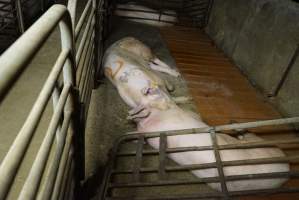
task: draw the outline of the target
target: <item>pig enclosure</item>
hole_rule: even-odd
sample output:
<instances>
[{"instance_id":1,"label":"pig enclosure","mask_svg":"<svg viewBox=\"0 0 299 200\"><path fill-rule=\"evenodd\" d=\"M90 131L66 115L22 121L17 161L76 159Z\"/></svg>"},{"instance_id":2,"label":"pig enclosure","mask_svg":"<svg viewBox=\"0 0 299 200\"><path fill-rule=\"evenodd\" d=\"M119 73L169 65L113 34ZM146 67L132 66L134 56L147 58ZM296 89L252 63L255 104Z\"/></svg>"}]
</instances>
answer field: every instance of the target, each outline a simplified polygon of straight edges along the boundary
<instances>
[{"instance_id":1,"label":"pig enclosure","mask_svg":"<svg viewBox=\"0 0 299 200\"><path fill-rule=\"evenodd\" d=\"M296 85L286 89L295 95L291 99L292 105L285 105L285 107L295 106L291 113L283 109L276 109L283 107L280 102L281 96L276 99L267 97L267 93L261 89L260 83L256 83L255 76L244 70L244 66L236 62L231 54L222 45L229 46L229 41L235 35L227 35L232 33L222 27L226 24L219 21L226 19L225 23L231 23L237 19L231 16L235 10L230 11L229 6L233 7L233 1L229 1L225 4L218 1L188 1L193 6L182 3L184 1L162 1L163 5L146 1L138 1L143 5L160 8L158 14L163 14L163 8L173 9L178 12L179 21L176 26L157 28L125 20L111 15L111 25L105 45L107 47L115 41L126 36L134 36L151 47L156 55L167 63L178 68L182 75L182 80L160 74L175 85L173 96L191 95L194 101L179 105L187 110L198 111L205 122L212 126L227 124L282 118L282 114L286 116L296 116L296 101ZM275 159L266 161L256 160L243 161L243 163L276 162L290 162L293 172L285 174L275 174L280 177L289 177L290 179L283 187L275 190L228 193L218 193L209 188L204 182L215 181L223 181L223 177L218 180L199 180L187 170L224 165L221 161L212 166L180 166L165 158L165 152L173 152L177 150L167 148L167 144L162 145L164 149L156 151L143 144L146 137L130 136L124 136L119 139L124 133L136 130L134 124L126 120L127 107L120 98L116 90L107 79L103 79L101 87L93 91L86 129L86 174L88 178L86 184L87 191L92 190L90 186L100 184L99 178L105 165L106 171L100 195L102 199L217 199L225 198L258 199L295 199L298 195L297 166L298 138L294 127L287 125L273 126L221 131L236 136L248 132L252 132L265 139L265 142L238 146L238 148L266 147L275 146L282 148L288 157L284 159ZM292 12L298 13L298 6L292 2L288 2L284 7L292 7ZM283 6L278 2L263 2L272 6ZM252 175L242 177L228 177L234 180L233 178L259 178ZM219 10L227 12L224 18L218 15ZM176 3L182 5L186 9L178 9ZM166 135L160 134L160 143ZM112 154L108 154L108 150L113 146ZM287 84L282 87L284 91L290 80L286 80ZM268 68L269 73L273 73L274 69ZM256 4L253 0L250 9ZM297 70L296 62L292 69ZM292 50L288 58L293 56ZM272 176L265 174L263 178ZM255 196L260 192L265 194ZM246 55L246 48L242 49ZM194 8L193 12L187 9ZM218 48L223 48L224 53ZM188 151L180 149L176 151ZM229 165L234 163L223 163ZM239 197L247 195L250 197ZM206 147L207 149L216 147ZM197 5L200 9L196 10ZM222 40L218 39L221 35Z\"/></svg>"}]
</instances>

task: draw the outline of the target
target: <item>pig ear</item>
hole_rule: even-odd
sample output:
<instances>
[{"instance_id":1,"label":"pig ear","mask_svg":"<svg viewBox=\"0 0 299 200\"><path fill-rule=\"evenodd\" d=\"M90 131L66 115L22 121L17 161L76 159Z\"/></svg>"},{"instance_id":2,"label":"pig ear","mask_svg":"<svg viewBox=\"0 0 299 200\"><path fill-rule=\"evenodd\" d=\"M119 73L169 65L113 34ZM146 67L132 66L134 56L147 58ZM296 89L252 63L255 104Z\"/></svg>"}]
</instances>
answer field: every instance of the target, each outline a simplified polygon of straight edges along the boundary
<instances>
[{"instance_id":1,"label":"pig ear","mask_svg":"<svg viewBox=\"0 0 299 200\"><path fill-rule=\"evenodd\" d=\"M148 95L153 94L154 88L150 87L143 87L145 88L141 89L142 94L144 95Z\"/></svg>"}]
</instances>

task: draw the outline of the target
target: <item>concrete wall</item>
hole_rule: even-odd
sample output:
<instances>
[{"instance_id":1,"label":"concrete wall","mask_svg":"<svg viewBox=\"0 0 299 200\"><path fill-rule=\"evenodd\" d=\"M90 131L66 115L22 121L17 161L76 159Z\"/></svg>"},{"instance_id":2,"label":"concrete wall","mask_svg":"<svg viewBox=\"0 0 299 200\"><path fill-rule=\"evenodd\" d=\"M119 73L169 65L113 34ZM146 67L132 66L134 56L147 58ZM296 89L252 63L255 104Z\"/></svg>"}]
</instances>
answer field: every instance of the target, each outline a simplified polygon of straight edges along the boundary
<instances>
[{"instance_id":1,"label":"concrete wall","mask_svg":"<svg viewBox=\"0 0 299 200\"><path fill-rule=\"evenodd\" d=\"M210 19L206 31L215 42L217 46L223 50L239 67L248 77L250 81L254 84L266 94L270 94L273 92L292 57L299 41L299 4L290 0L214 0L214 4L211 12ZM292 68L285 82L277 96L273 100L283 115L290 116L299 116L299 57Z\"/></svg>"}]
</instances>

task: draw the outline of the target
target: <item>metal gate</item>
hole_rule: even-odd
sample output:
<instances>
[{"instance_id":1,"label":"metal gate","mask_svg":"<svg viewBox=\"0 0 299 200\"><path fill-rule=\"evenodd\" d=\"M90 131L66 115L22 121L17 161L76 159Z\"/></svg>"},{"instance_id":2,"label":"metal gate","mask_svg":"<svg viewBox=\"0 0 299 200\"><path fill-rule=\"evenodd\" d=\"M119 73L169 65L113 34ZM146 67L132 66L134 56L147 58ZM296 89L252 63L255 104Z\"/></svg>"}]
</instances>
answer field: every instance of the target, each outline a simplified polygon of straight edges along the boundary
<instances>
[{"instance_id":1,"label":"metal gate","mask_svg":"<svg viewBox=\"0 0 299 200\"><path fill-rule=\"evenodd\" d=\"M69 0L67 7L60 5L54 5L15 42L0 58L0 104L8 94L20 76L28 66L29 62L36 56L38 51L57 26L59 26L61 37L61 49L51 71L22 127L1 164L0 169L0 199L6 199L10 193L15 193L11 189L15 184L22 185L17 199L72 199L79 186L80 180L84 178L84 132L84 126L93 85L96 80L96 73L101 57L102 50L99 41L102 37L102 29L96 30L96 25L103 23L104 17L104 1L88 0L81 15L76 21L77 0ZM48 128L43 139L28 173L27 177L24 181L16 180L25 155L32 143L32 139L40 122L45 113L46 107L52 96L53 111L48 122ZM44 184L40 184L45 178Z\"/></svg>"},{"instance_id":2,"label":"metal gate","mask_svg":"<svg viewBox=\"0 0 299 200\"><path fill-rule=\"evenodd\" d=\"M237 149L244 149L270 147L279 147L282 145L290 145L299 144L299 139L277 140L245 143L241 144L220 145L217 143L216 134L222 131L235 130L294 123L299 123L299 117L291 118L225 125L206 128L163 132L127 134L120 138L115 144L111 152L111 156L104 177L101 193L101 199L110 200L162 200L213 199L232 199L237 197L292 193L299 194L299 186L288 186L288 184L280 188L275 189L232 191L228 191L226 184L228 181L245 180L253 180L275 178L290 178L289 182L294 181L299 178L299 170L293 170L289 172L252 174L225 176L223 169L229 166L236 166L260 164L281 163L298 163L299 159L298 155L262 159L222 161L220 155L220 150ZM183 165L177 165L166 160L168 153L174 153L196 151L213 150L217 162L201 164ZM167 136L196 134L209 133L212 140L212 146L200 146L173 148L167 147ZM198 170L200 169L217 169L219 176L204 178L193 177L185 173L191 170ZM150 138L159 138L160 142L159 149L148 148L144 141ZM220 183L222 191L218 192L206 186L206 183Z\"/></svg>"},{"instance_id":3,"label":"metal gate","mask_svg":"<svg viewBox=\"0 0 299 200\"><path fill-rule=\"evenodd\" d=\"M122 18L129 19L134 19L154 21L164 22L169 23L173 23L179 26L192 26L196 27L203 28L207 25L209 18L210 12L213 4L213 0L162 0L156 1L148 0L144 0L132 1L138 5L143 5L148 7L154 9L154 11L144 10L145 9L140 9L114 8L118 4L124 4L130 2L126 0L114 0L110 2L110 10L112 13L115 9L123 11L129 11L138 15L138 13L145 13L156 14L158 17L154 19L147 17L140 17L136 16L136 17L121 16ZM165 20L160 16L174 16L178 18L178 22L175 23L170 21ZM175 11L175 16L173 13L169 13L169 10Z\"/></svg>"}]
</instances>

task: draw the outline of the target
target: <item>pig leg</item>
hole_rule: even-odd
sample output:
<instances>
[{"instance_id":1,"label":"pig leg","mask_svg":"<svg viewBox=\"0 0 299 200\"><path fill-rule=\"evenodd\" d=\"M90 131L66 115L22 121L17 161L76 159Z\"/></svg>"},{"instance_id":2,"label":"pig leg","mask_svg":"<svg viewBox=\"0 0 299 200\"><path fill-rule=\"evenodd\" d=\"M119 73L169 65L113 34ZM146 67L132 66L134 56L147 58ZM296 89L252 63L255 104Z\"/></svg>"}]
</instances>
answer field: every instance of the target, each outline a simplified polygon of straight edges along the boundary
<instances>
[{"instance_id":1,"label":"pig leg","mask_svg":"<svg viewBox=\"0 0 299 200\"><path fill-rule=\"evenodd\" d=\"M144 118L148 117L150 114L150 113L149 109L144 109L142 110L136 114L130 115L126 118L129 120L135 120L133 121L138 122Z\"/></svg>"},{"instance_id":2,"label":"pig leg","mask_svg":"<svg viewBox=\"0 0 299 200\"><path fill-rule=\"evenodd\" d=\"M244 143L252 142L256 142L265 141L260 137L259 137L256 135L252 133L247 133L243 134L241 138L239 137L238 137L241 142Z\"/></svg>"},{"instance_id":3,"label":"pig leg","mask_svg":"<svg viewBox=\"0 0 299 200\"><path fill-rule=\"evenodd\" d=\"M145 107L145 106L141 104L139 105L138 106L133 108L134 109L129 110L129 112L128 112L130 116L137 114L146 108Z\"/></svg>"},{"instance_id":4,"label":"pig leg","mask_svg":"<svg viewBox=\"0 0 299 200\"><path fill-rule=\"evenodd\" d=\"M154 70L166 73L172 76L179 77L180 75L180 73L170 67L162 61L160 59L156 58L149 63L149 67Z\"/></svg>"},{"instance_id":5,"label":"pig leg","mask_svg":"<svg viewBox=\"0 0 299 200\"><path fill-rule=\"evenodd\" d=\"M173 92L175 88L174 89L174 85L170 83L166 80L164 81L167 91L169 92Z\"/></svg>"},{"instance_id":6,"label":"pig leg","mask_svg":"<svg viewBox=\"0 0 299 200\"><path fill-rule=\"evenodd\" d=\"M177 97L172 97L172 99L174 102L178 104L182 104L191 103L192 99L192 97L188 96L181 96Z\"/></svg>"}]
</instances>

